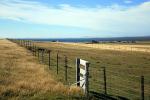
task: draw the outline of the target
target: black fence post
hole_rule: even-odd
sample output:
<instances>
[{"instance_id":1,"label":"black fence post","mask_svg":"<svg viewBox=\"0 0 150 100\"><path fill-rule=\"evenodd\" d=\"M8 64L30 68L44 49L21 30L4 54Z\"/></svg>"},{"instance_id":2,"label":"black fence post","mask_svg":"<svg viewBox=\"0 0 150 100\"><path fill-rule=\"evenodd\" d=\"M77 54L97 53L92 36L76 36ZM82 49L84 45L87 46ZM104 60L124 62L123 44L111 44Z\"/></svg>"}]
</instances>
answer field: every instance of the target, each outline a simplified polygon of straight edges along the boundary
<instances>
[{"instance_id":1,"label":"black fence post","mask_svg":"<svg viewBox=\"0 0 150 100\"><path fill-rule=\"evenodd\" d=\"M144 100L144 76L141 76L141 100Z\"/></svg>"},{"instance_id":2,"label":"black fence post","mask_svg":"<svg viewBox=\"0 0 150 100\"><path fill-rule=\"evenodd\" d=\"M68 79L68 67L67 62L68 64L67 56L65 56L65 67L64 65L65 69L65 79L66 83L68 81L67 77Z\"/></svg>"},{"instance_id":3,"label":"black fence post","mask_svg":"<svg viewBox=\"0 0 150 100\"><path fill-rule=\"evenodd\" d=\"M51 62L51 50L48 50L49 56L49 68L50 70Z\"/></svg>"},{"instance_id":4,"label":"black fence post","mask_svg":"<svg viewBox=\"0 0 150 100\"><path fill-rule=\"evenodd\" d=\"M89 63L90 65L89 61L87 64L86 62L86 67L85 68L86 72L85 85L86 89L85 87L85 93L88 100L89 98Z\"/></svg>"},{"instance_id":5,"label":"black fence post","mask_svg":"<svg viewBox=\"0 0 150 100\"><path fill-rule=\"evenodd\" d=\"M44 63L44 53L45 49L42 49L42 63Z\"/></svg>"},{"instance_id":6,"label":"black fence post","mask_svg":"<svg viewBox=\"0 0 150 100\"><path fill-rule=\"evenodd\" d=\"M27 41L26 39L26 41L26 49L28 44Z\"/></svg>"},{"instance_id":7,"label":"black fence post","mask_svg":"<svg viewBox=\"0 0 150 100\"><path fill-rule=\"evenodd\" d=\"M59 52L57 52L57 73L58 75L58 71L59 61Z\"/></svg>"},{"instance_id":8,"label":"black fence post","mask_svg":"<svg viewBox=\"0 0 150 100\"><path fill-rule=\"evenodd\" d=\"M27 40L27 48L29 48L29 40Z\"/></svg>"},{"instance_id":9,"label":"black fence post","mask_svg":"<svg viewBox=\"0 0 150 100\"><path fill-rule=\"evenodd\" d=\"M26 42L27 46L26 47L28 50L28 39Z\"/></svg>"},{"instance_id":10,"label":"black fence post","mask_svg":"<svg viewBox=\"0 0 150 100\"><path fill-rule=\"evenodd\" d=\"M106 96L107 94L107 86L106 73L106 68L104 66L103 70L104 78L104 92Z\"/></svg>"},{"instance_id":11,"label":"black fence post","mask_svg":"<svg viewBox=\"0 0 150 100\"><path fill-rule=\"evenodd\" d=\"M30 39L30 49L32 45L32 41Z\"/></svg>"},{"instance_id":12,"label":"black fence post","mask_svg":"<svg viewBox=\"0 0 150 100\"><path fill-rule=\"evenodd\" d=\"M23 40L21 40L21 46L23 46Z\"/></svg>"},{"instance_id":13,"label":"black fence post","mask_svg":"<svg viewBox=\"0 0 150 100\"><path fill-rule=\"evenodd\" d=\"M20 40L21 45L20 43L21 47L22 45L22 40Z\"/></svg>"},{"instance_id":14,"label":"black fence post","mask_svg":"<svg viewBox=\"0 0 150 100\"><path fill-rule=\"evenodd\" d=\"M77 85L79 88L80 85L80 81L79 83L80 79L80 59L78 58L76 58L76 79Z\"/></svg>"},{"instance_id":15,"label":"black fence post","mask_svg":"<svg viewBox=\"0 0 150 100\"><path fill-rule=\"evenodd\" d=\"M25 40L23 40L23 47L25 47Z\"/></svg>"},{"instance_id":16,"label":"black fence post","mask_svg":"<svg viewBox=\"0 0 150 100\"><path fill-rule=\"evenodd\" d=\"M33 54L33 57L35 53L33 52L35 52L34 43L31 48L31 50Z\"/></svg>"},{"instance_id":17,"label":"black fence post","mask_svg":"<svg viewBox=\"0 0 150 100\"><path fill-rule=\"evenodd\" d=\"M27 43L28 41L28 46L27 46L29 49L30 42L28 39Z\"/></svg>"},{"instance_id":18,"label":"black fence post","mask_svg":"<svg viewBox=\"0 0 150 100\"><path fill-rule=\"evenodd\" d=\"M26 40L24 40L24 46L26 49Z\"/></svg>"},{"instance_id":19,"label":"black fence post","mask_svg":"<svg viewBox=\"0 0 150 100\"><path fill-rule=\"evenodd\" d=\"M28 39L28 50L30 46L30 41Z\"/></svg>"},{"instance_id":20,"label":"black fence post","mask_svg":"<svg viewBox=\"0 0 150 100\"><path fill-rule=\"evenodd\" d=\"M37 51L38 49L38 58L40 61L40 52L38 47Z\"/></svg>"},{"instance_id":21,"label":"black fence post","mask_svg":"<svg viewBox=\"0 0 150 100\"><path fill-rule=\"evenodd\" d=\"M29 39L28 43L29 42L28 48L30 49L30 47L31 41Z\"/></svg>"},{"instance_id":22,"label":"black fence post","mask_svg":"<svg viewBox=\"0 0 150 100\"><path fill-rule=\"evenodd\" d=\"M37 48L38 47L34 46L35 54L34 53L35 57L37 53Z\"/></svg>"}]
</instances>

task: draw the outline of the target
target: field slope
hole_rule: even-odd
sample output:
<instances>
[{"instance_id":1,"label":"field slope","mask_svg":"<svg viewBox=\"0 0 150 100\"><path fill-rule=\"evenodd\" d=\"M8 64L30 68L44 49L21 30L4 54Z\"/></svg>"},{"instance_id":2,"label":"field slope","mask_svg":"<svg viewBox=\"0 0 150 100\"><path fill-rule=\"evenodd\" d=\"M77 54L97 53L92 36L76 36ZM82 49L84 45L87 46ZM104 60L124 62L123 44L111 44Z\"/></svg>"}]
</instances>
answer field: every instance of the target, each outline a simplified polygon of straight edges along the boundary
<instances>
[{"instance_id":1,"label":"field slope","mask_svg":"<svg viewBox=\"0 0 150 100\"><path fill-rule=\"evenodd\" d=\"M145 96L146 100L150 100L150 61L149 44L139 44L141 45L133 44L135 45L127 44L126 45L120 44L95 44L94 43L92 47L92 44L74 43L72 43L50 42L35 42L35 44L39 47L47 48L48 49L52 50L51 55L52 64L51 68L55 74L56 72L57 52L59 55L59 75L58 80L62 82L65 79L63 78L65 69L64 64L64 57L67 56L68 60L68 83L74 83L75 79L75 61L77 57L86 60L90 62L89 73L90 76L89 81L90 91L93 91L99 93L104 93L104 72L103 74L104 67L106 68L107 86L107 92L109 95L113 95L116 97L120 97L125 98L131 100L139 100L141 97L141 76L145 76ZM44 57L48 58L48 55ZM109 46L109 48L106 47ZM132 50L129 49L132 48Z\"/></svg>"},{"instance_id":2,"label":"field slope","mask_svg":"<svg viewBox=\"0 0 150 100\"><path fill-rule=\"evenodd\" d=\"M0 40L0 100L28 100L32 99L33 100L48 100L63 99L67 99L71 97L67 95L75 95L76 91L80 90L78 89L73 89L71 90L67 87L60 83L54 80L54 76L52 76L50 71L49 71L47 66L45 65L40 64L36 58L32 56L32 54L28 51L22 47L18 46L18 45L7 40Z\"/></svg>"}]
</instances>

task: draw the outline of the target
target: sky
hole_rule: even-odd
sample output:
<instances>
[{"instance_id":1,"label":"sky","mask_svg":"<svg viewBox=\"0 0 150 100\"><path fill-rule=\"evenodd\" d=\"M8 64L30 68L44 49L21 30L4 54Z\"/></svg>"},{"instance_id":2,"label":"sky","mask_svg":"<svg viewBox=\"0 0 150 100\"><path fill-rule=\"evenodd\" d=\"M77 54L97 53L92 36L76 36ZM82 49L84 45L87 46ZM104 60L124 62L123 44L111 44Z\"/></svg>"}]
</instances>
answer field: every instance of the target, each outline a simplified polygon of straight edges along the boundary
<instances>
[{"instance_id":1,"label":"sky","mask_svg":"<svg viewBox=\"0 0 150 100\"><path fill-rule=\"evenodd\" d=\"M0 0L0 38L76 38L109 37L123 37L144 36L150 36L150 0Z\"/></svg>"}]
</instances>

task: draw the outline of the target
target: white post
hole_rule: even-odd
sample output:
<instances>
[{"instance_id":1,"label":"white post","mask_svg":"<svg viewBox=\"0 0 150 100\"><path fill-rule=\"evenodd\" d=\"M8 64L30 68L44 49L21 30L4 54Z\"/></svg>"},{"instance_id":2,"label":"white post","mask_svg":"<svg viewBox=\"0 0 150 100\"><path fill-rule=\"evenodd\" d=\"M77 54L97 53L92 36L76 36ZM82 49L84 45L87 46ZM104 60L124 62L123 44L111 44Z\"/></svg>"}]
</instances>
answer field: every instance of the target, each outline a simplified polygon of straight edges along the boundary
<instances>
[{"instance_id":1,"label":"white post","mask_svg":"<svg viewBox=\"0 0 150 100\"><path fill-rule=\"evenodd\" d=\"M85 92L86 97L88 97L89 91L89 79L88 81L89 73L89 62L86 61L78 58L76 60L76 78L77 86L79 86L83 88L84 90L84 94ZM84 69L80 68L80 65L83 65L85 68ZM83 76L80 76L81 73Z\"/></svg>"}]
</instances>

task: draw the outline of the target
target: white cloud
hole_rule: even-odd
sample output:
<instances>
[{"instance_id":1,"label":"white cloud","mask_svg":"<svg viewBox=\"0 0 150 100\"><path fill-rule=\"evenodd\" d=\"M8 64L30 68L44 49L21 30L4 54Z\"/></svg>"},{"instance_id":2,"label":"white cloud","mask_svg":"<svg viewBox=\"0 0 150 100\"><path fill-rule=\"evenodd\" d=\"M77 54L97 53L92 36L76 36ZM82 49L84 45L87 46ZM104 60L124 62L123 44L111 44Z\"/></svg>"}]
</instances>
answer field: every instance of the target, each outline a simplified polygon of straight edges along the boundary
<instances>
[{"instance_id":1,"label":"white cloud","mask_svg":"<svg viewBox=\"0 0 150 100\"><path fill-rule=\"evenodd\" d=\"M121 33L130 34L143 33L150 34L150 6L150 2L146 2L139 5L138 6L126 7L118 5L114 5L106 7L98 7L92 8L84 7L76 8L78 7L73 7L69 5L65 4L61 5L57 8L47 6L38 2L18 0L1 0L0 3L0 18L2 18L14 20L27 22L32 23L43 24L54 25L71 26L75 27L86 28L92 30L96 32L105 33Z\"/></svg>"}]
</instances>

